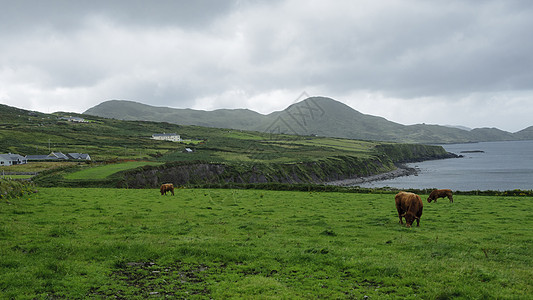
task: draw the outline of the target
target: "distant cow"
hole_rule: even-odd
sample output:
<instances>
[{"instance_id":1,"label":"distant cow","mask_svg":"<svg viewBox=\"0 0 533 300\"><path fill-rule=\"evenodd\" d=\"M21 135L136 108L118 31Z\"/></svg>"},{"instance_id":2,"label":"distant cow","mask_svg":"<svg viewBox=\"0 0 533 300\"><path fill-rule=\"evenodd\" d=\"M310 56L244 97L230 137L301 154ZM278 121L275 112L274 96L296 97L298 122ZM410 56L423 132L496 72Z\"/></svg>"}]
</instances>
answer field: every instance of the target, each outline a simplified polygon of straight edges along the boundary
<instances>
[{"instance_id":1,"label":"distant cow","mask_svg":"<svg viewBox=\"0 0 533 300\"><path fill-rule=\"evenodd\" d=\"M166 195L167 192L171 192L172 195L174 195L174 187L172 183L165 183L167 184L162 184L160 188L161 195Z\"/></svg>"},{"instance_id":2,"label":"distant cow","mask_svg":"<svg viewBox=\"0 0 533 300\"><path fill-rule=\"evenodd\" d=\"M399 219L399 223L403 224L402 217L405 217L407 227L411 227L415 219L419 227L420 218L422 214L423 208L423 203L420 197L416 194L408 192L399 192L395 197L395 201Z\"/></svg>"},{"instance_id":3,"label":"distant cow","mask_svg":"<svg viewBox=\"0 0 533 300\"><path fill-rule=\"evenodd\" d=\"M448 197L448 198L450 201L450 203L453 203L453 194L451 190L449 189L437 189L432 191L427 199L427 203L431 203L432 199L436 203L438 198L443 198Z\"/></svg>"}]
</instances>

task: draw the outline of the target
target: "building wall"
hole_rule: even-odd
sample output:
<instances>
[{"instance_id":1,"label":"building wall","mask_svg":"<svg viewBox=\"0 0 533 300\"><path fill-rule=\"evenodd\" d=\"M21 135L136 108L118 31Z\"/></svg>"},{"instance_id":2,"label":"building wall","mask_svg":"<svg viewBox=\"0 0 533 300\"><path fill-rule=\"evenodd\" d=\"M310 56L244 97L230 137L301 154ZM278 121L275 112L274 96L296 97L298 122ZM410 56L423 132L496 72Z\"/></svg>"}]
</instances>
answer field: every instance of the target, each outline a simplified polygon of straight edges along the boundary
<instances>
[{"instance_id":1,"label":"building wall","mask_svg":"<svg viewBox=\"0 0 533 300\"><path fill-rule=\"evenodd\" d=\"M0 158L0 166L8 166L12 165L10 160L5 160Z\"/></svg>"},{"instance_id":2,"label":"building wall","mask_svg":"<svg viewBox=\"0 0 533 300\"><path fill-rule=\"evenodd\" d=\"M176 142L181 140L180 135L173 135L155 136L155 135L151 138L158 140L165 140L172 141Z\"/></svg>"}]
</instances>

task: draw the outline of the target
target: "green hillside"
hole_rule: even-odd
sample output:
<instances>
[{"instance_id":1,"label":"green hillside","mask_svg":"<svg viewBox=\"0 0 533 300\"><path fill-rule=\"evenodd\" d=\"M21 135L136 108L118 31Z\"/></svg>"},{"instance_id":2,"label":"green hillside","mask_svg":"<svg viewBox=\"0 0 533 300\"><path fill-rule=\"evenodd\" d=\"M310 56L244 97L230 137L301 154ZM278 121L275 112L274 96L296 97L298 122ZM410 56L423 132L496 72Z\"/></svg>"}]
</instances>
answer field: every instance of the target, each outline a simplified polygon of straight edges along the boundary
<instances>
[{"instance_id":1,"label":"green hillside","mask_svg":"<svg viewBox=\"0 0 533 300\"><path fill-rule=\"evenodd\" d=\"M140 181L136 175L129 175L127 181L117 178L93 178L93 186L104 185L116 185L118 180L124 185L140 187L147 186L156 186L163 180L179 183L202 182L221 183L226 182L286 182L291 183L308 182L317 183L325 181L372 175L397 169L395 164L410 161L451 157L442 147L411 144L396 144L348 139L305 136L193 126L185 126L162 122L116 120L93 116L64 113L42 114L1 106L0 113L3 121L0 125L0 154L9 152L24 155L48 154L52 152L73 153L88 153L92 159L90 166L97 162L110 162L120 160L132 160L162 162L181 162L181 165L156 166L147 171L159 181L150 182ZM87 175L69 175L72 170L61 164L62 175L37 176L36 181L48 186L57 184L78 185L77 176L84 177L83 184L87 184ZM184 141L179 143L150 139L153 133L174 132L181 135ZM73 116L84 118L85 123L68 122L63 116ZM28 165L12 166L7 171L27 170L33 163ZM186 181L179 182L175 173L187 174ZM206 166L200 174L193 173L201 166ZM187 165L196 165L191 170ZM193 151L183 151L187 148Z\"/></svg>"},{"instance_id":2,"label":"green hillside","mask_svg":"<svg viewBox=\"0 0 533 300\"><path fill-rule=\"evenodd\" d=\"M44 114L14 109L6 106L0 106L0 154L9 152L24 155L45 155L51 152L76 153L89 153L93 160L105 160L127 158L131 159L152 157L176 150L176 144L161 142L150 139L152 134L166 132L177 132L181 127L174 124L150 122L130 122L86 116L69 113ZM74 123L59 118L62 116L73 116L86 117L89 123Z\"/></svg>"}]
</instances>

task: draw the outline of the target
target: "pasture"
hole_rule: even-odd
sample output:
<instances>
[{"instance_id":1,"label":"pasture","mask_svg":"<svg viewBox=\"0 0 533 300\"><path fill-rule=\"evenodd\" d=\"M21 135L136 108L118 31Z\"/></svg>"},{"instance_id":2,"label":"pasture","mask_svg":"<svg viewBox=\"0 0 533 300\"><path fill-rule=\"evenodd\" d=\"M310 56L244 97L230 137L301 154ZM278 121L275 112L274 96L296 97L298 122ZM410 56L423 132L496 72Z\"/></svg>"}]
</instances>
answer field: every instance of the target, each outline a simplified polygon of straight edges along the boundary
<instances>
[{"instance_id":1,"label":"pasture","mask_svg":"<svg viewBox=\"0 0 533 300\"><path fill-rule=\"evenodd\" d=\"M124 299L157 297L222 299L231 298L298 298L375 299L446 299L450 298L529 299L533 293L533 220L532 199L528 197L472 196L456 195L453 204L441 199L436 203L427 203L423 194L424 208L419 227L407 228L399 225L392 194L367 194L248 190L178 189L175 196L161 196L156 189L141 190L73 188L41 188L39 193L0 202L0 298L97 298L116 297Z\"/></svg>"}]
</instances>

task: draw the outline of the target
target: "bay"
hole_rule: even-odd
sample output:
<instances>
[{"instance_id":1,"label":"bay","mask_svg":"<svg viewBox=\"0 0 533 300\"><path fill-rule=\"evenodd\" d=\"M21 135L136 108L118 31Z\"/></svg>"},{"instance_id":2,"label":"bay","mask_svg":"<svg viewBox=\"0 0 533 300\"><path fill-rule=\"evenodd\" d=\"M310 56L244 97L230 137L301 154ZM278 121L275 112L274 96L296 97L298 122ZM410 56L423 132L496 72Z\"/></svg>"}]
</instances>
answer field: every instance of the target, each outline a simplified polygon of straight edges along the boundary
<instances>
[{"instance_id":1,"label":"bay","mask_svg":"<svg viewBox=\"0 0 533 300\"><path fill-rule=\"evenodd\" d=\"M434 160L408 164L406 166L420 170L417 175L404 176L386 180L368 182L357 185L363 187L373 188L382 187L388 187L404 189L410 189L447 188L460 191L489 190L501 191L518 189L523 190L533 190L533 141L506 141L504 142L486 142L462 144L448 144L442 145L446 150L465 157L440 160Z\"/></svg>"}]
</instances>

